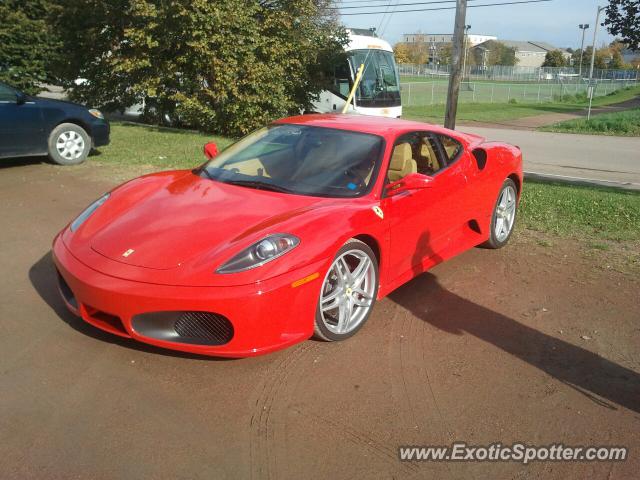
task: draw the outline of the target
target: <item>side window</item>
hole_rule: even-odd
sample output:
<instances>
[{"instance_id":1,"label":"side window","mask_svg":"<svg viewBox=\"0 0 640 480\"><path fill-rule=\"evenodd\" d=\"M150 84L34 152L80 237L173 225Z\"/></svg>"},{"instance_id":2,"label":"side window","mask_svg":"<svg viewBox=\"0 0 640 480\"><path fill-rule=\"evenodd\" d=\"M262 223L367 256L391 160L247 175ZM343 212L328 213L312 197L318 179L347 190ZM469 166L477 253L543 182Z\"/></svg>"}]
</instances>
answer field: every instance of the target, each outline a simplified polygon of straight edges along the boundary
<instances>
[{"instance_id":1,"label":"side window","mask_svg":"<svg viewBox=\"0 0 640 480\"><path fill-rule=\"evenodd\" d=\"M427 133L423 133L420 137L419 147L416 153L417 168L419 173L430 176L436 173L446 166L446 159L442 158L442 155L436 139L433 134Z\"/></svg>"},{"instance_id":2,"label":"side window","mask_svg":"<svg viewBox=\"0 0 640 480\"><path fill-rule=\"evenodd\" d=\"M335 94L346 99L348 96L351 89L351 73L350 68L348 63L346 61L335 67L334 71L333 84L330 91Z\"/></svg>"},{"instance_id":3,"label":"side window","mask_svg":"<svg viewBox=\"0 0 640 480\"><path fill-rule=\"evenodd\" d=\"M417 163L415 157L415 153L419 148L420 136L417 132L401 136L395 143L390 160L387 178L389 182L395 182L410 174L418 172Z\"/></svg>"},{"instance_id":4,"label":"side window","mask_svg":"<svg viewBox=\"0 0 640 480\"><path fill-rule=\"evenodd\" d=\"M448 165L456 161L462 150L462 146L455 140L445 135L439 135L440 142L447 157L446 160Z\"/></svg>"},{"instance_id":5,"label":"side window","mask_svg":"<svg viewBox=\"0 0 640 480\"><path fill-rule=\"evenodd\" d=\"M0 84L0 102L6 103L7 102L16 102L17 98L16 96L16 92L12 89L2 84Z\"/></svg>"}]
</instances>

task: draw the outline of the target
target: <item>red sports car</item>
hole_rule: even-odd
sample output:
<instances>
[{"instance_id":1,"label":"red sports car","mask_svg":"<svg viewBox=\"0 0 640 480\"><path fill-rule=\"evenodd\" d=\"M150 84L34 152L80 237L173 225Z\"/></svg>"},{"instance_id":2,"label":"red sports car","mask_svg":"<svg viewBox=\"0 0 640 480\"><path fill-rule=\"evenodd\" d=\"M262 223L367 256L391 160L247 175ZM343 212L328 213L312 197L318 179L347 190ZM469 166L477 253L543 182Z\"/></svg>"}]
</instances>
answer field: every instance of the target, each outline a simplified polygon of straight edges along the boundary
<instances>
[{"instance_id":1,"label":"red sports car","mask_svg":"<svg viewBox=\"0 0 640 480\"><path fill-rule=\"evenodd\" d=\"M347 115L307 115L282 119L243 138L219 154L212 143L204 148L211 160L196 169L162 172L130 181L99 198L58 234L52 245L62 298L70 309L92 325L112 333L162 347L207 355L237 357L262 354L315 337L326 341L343 340L355 334L366 322L376 301L420 273L457 254L478 245L499 248L508 242L513 229L522 183L522 158L519 148L503 143L486 143L482 138L422 123L394 119Z\"/></svg>"}]
</instances>

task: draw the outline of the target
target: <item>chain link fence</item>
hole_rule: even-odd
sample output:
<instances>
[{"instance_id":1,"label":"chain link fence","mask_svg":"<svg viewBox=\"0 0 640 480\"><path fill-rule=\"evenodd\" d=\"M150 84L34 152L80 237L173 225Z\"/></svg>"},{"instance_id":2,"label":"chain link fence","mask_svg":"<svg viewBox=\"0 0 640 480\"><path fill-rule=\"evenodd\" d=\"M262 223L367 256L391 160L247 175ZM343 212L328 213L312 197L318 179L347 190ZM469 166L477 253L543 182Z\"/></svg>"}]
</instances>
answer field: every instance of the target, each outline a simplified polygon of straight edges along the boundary
<instances>
[{"instance_id":1,"label":"chain link fence","mask_svg":"<svg viewBox=\"0 0 640 480\"><path fill-rule=\"evenodd\" d=\"M461 83L459 102L474 103L543 103L569 101L573 99L578 100L580 96L586 96L588 84L584 83L512 83L472 81L466 81ZM448 82L435 79L422 82L401 82L402 106L421 106L439 104L445 104L447 95ZM596 82L594 90L594 96L605 96L620 89L639 85L636 80L620 80L606 81Z\"/></svg>"},{"instance_id":2,"label":"chain link fence","mask_svg":"<svg viewBox=\"0 0 640 480\"><path fill-rule=\"evenodd\" d=\"M568 83L572 82L581 83L588 81L589 67L584 67L581 71L574 67L535 67L513 66L496 66L484 67L475 65L466 67L464 78L470 80L498 81L503 82L523 82ZM441 78L450 76L451 65L425 65L401 64L397 66L401 77ZM620 70L594 69L593 78L597 80L631 80L640 81L640 69Z\"/></svg>"}]
</instances>

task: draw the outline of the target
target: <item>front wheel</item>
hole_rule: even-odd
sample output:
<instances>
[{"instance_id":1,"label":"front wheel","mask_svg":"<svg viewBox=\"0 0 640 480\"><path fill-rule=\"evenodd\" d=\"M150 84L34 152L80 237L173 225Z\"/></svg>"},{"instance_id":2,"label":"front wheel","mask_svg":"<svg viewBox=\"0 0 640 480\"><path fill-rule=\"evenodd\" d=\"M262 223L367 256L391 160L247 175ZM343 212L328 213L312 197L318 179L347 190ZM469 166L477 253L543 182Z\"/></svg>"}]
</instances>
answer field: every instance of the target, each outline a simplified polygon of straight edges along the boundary
<instances>
[{"instance_id":1,"label":"front wheel","mask_svg":"<svg viewBox=\"0 0 640 480\"><path fill-rule=\"evenodd\" d=\"M325 341L336 341L343 340L352 336L364 325L372 310L376 299L378 287L378 264L374 253L368 245L356 239L351 239L339 249L324 279L321 290L315 319L314 332L315 337Z\"/></svg>"},{"instance_id":2,"label":"front wheel","mask_svg":"<svg viewBox=\"0 0 640 480\"><path fill-rule=\"evenodd\" d=\"M83 128L78 125L70 123L62 123L51 132L48 143L48 148L49 158L54 162L61 165L74 165L84 162L88 155L91 149L91 138Z\"/></svg>"},{"instance_id":3,"label":"front wheel","mask_svg":"<svg viewBox=\"0 0 640 480\"><path fill-rule=\"evenodd\" d=\"M517 204L517 191L516 186L513 180L508 177L503 184L498 197L492 216L490 231L490 236L484 246L488 248L497 249L503 247L508 241L512 233L516 218Z\"/></svg>"}]
</instances>

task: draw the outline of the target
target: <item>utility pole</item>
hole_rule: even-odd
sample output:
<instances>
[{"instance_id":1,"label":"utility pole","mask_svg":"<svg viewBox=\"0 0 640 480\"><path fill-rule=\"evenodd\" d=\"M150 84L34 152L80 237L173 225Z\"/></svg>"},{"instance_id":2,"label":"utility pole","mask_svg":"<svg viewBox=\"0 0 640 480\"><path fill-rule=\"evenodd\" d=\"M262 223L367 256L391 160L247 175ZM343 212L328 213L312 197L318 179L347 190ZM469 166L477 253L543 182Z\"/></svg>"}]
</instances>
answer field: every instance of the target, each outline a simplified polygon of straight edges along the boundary
<instances>
[{"instance_id":1,"label":"utility pole","mask_svg":"<svg viewBox=\"0 0 640 480\"><path fill-rule=\"evenodd\" d=\"M448 86L447 100L445 118L445 127L449 129L455 129L458 99L461 77L461 69L462 51L464 47L464 37L467 4L467 0L456 0L456 9L451 61L452 66Z\"/></svg>"},{"instance_id":2,"label":"utility pole","mask_svg":"<svg viewBox=\"0 0 640 480\"><path fill-rule=\"evenodd\" d=\"M582 38L580 52L579 73L579 77L581 80L582 76L582 64L584 49L584 42L586 29L590 28L589 27L589 24L580 24L579 27L582 31Z\"/></svg>"},{"instance_id":3,"label":"utility pole","mask_svg":"<svg viewBox=\"0 0 640 480\"><path fill-rule=\"evenodd\" d=\"M464 46L463 66L462 71L462 79L464 82L464 77L466 74L467 55L468 53L468 32L471 27L471 25L465 25Z\"/></svg>"},{"instance_id":4,"label":"utility pole","mask_svg":"<svg viewBox=\"0 0 640 480\"><path fill-rule=\"evenodd\" d=\"M606 8L598 6L596 20L594 28L593 40L592 47L592 53L590 66L589 77L588 95L589 99L589 104L588 111L587 120L590 120L592 103L593 96L594 92L594 88L592 84L593 73L594 67L596 48L596 44L597 32L599 23L600 13Z\"/></svg>"}]
</instances>

